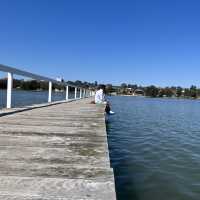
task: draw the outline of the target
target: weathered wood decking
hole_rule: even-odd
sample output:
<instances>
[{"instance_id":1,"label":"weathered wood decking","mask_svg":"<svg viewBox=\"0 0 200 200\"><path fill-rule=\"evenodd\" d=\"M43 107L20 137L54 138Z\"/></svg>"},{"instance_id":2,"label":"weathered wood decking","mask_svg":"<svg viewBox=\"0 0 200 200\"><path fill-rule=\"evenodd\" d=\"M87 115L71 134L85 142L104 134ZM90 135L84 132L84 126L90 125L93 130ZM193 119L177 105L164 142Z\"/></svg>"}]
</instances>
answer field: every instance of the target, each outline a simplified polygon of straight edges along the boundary
<instances>
[{"instance_id":1,"label":"weathered wood decking","mask_svg":"<svg viewBox=\"0 0 200 200\"><path fill-rule=\"evenodd\" d=\"M90 104L91 99L83 99L83 100L59 104L8 115L0 117L0 200L7 200L75 200L81 199L96 200L116 200L113 172L110 165L104 115L104 107Z\"/></svg>"}]
</instances>

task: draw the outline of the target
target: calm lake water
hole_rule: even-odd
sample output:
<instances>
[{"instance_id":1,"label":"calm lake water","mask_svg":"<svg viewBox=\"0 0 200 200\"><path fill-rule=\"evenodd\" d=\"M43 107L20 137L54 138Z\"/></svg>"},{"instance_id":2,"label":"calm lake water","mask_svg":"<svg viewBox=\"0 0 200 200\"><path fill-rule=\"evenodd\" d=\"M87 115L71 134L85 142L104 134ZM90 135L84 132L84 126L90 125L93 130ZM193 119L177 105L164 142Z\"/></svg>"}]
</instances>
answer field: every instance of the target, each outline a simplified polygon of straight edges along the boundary
<instances>
[{"instance_id":1,"label":"calm lake water","mask_svg":"<svg viewBox=\"0 0 200 200\"><path fill-rule=\"evenodd\" d=\"M113 97L109 100L112 102L112 108L117 114L109 117L109 121L107 126L110 152L112 164L115 172L116 185L118 200L200 200L200 101L190 100L164 99L139 98L135 97Z\"/></svg>"},{"instance_id":2,"label":"calm lake water","mask_svg":"<svg viewBox=\"0 0 200 200\"><path fill-rule=\"evenodd\" d=\"M29 91L17 90L13 90L12 103L12 107L18 107L32 105L34 104L47 103L48 99L48 91ZM65 92L53 92L52 95L52 101L56 101L65 100ZM6 106L6 90L0 90L0 108L1 108ZM74 98L74 93L73 92L68 94L70 99ZM77 95L79 95L79 92L77 92Z\"/></svg>"}]
</instances>

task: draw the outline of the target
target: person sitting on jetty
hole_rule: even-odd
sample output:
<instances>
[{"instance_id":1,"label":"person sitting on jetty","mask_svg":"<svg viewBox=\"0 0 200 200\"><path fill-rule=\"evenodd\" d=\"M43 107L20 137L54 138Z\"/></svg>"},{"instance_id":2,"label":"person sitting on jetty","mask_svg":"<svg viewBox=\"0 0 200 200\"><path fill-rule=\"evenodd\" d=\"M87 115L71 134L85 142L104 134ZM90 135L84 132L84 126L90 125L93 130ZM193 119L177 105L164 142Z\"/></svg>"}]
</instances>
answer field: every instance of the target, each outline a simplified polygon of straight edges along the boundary
<instances>
[{"instance_id":1,"label":"person sitting on jetty","mask_svg":"<svg viewBox=\"0 0 200 200\"><path fill-rule=\"evenodd\" d=\"M98 89L95 95L95 104L104 104L106 105L105 112L108 114L114 114L113 110L112 112L110 106L110 105L108 101L106 101L105 96L105 87L104 85L100 85L99 84Z\"/></svg>"}]
</instances>

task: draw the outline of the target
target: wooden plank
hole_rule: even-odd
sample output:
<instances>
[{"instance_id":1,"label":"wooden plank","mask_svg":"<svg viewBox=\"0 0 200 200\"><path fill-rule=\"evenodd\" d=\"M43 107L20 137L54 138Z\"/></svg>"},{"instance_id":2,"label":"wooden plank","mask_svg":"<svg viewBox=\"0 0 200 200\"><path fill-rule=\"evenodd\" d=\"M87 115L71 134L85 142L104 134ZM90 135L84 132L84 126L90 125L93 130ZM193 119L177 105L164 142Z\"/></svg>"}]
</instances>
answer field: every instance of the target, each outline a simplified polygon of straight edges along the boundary
<instances>
[{"instance_id":1,"label":"wooden plank","mask_svg":"<svg viewBox=\"0 0 200 200\"><path fill-rule=\"evenodd\" d=\"M83 165L86 163L91 165L105 167L109 167L110 166L108 154L106 152L100 153L94 150L82 149L77 148L73 150L71 150L63 148L49 148L27 147L19 147L13 146L15 147L0 147L0 160L3 161L16 161L29 162L33 162L48 163L48 164L52 163L73 164Z\"/></svg>"},{"instance_id":2,"label":"wooden plank","mask_svg":"<svg viewBox=\"0 0 200 200\"><path fill-rule=\"evenodd\" d=\"M42 107L36 106L38 108L7 115L0 117L0 199L11 200L27 200L31 199L36 200L76 200L80 199L97 200L116 200L114 178L113 171L110 167L110 161L108 147L104 113L104 106L90 104L91 99L84 99L82 100Z\"/></svg>"},{"instance_id":3,"label":"wooden plank","mask_svg":"<svg viewBox=\"0 0 200 200\"><path fill-rule=\"evenodd\" d=\"M93 137L95 136L88 137L84 135L81 137L74 137L66 136L62 137L58 136L40 136L38 135L37 137L30 135L29 136L27 132L27 135L18 135L14 134L11 138L10 135L6 134L0 134L0 146L9 146L30 147L42 147L47 148L45 147L52 148L71 148L69 149L80 148L82 149L87 148L93 148L97 151L101 150L106 152L108 151L107 146L107 140L103 137Z\"/></svg>"},{"instance_id":4,"label":"wooden plank","mask_svg":"<svg viewBox=\"0 0 200 200\"><path fill-rule=\"evenodd\" d=\"M0 187L1 195L5 197L9 195L13 199L23 197L24 199L28 198L26 197L37 198L41 200L46 199L50 200L61 199L80 200L84 199L91 200L105 200L114 199L113 196L114 192L114 187L113 180L108 181L104 181L77 179L64 179L54 178L32 177L19 177L11 176L13 177L5 176L0 176Z\"/></svg>"},{"instance_id":5,"label":"wooden plank","mask_svg":"<svg viewBox=\"0 0 200 200\"><path fill-rule=\"evenodd\" d=\"M26 162L10 161L6 160L6 161L1 160L0 163L0 176L10 176L31 177L39 177L60 178L80 179L95 180L109 180L113 178L113 170L108 167L94 166L96 165L92 166L90 164L86 162L82 165L76 164L78 163L72 164L71 163L67 165L62 163L51 163L47 164L43 162Z\"/></svg>"}]
</instances>

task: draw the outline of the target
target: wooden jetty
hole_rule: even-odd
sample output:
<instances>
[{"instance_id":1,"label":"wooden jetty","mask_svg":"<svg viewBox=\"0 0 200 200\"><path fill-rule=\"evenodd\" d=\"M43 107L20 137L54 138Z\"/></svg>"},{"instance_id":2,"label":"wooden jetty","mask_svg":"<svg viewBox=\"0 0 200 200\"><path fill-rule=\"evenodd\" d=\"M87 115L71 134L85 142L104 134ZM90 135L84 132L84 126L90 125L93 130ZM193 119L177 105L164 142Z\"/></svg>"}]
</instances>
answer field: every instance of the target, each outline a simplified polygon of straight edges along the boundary
<instances>
[{"instance_id":1,"label":"wooden jetty","mask_svg":"<svg viewBox=\"0 0 200 200\"><path fill-rule=\"evenodd\" d=\"M116 198L113 171L110 167L110 162L108 149L107 136L105 124L104 105L98 105L90 104L91 98L69 102L61 103L49 106L44 106L25 110L21 109L17 112L7 111L0 118L0 199L3 200L94 200L115 200Z\"/></svg>"}]
</instances>

